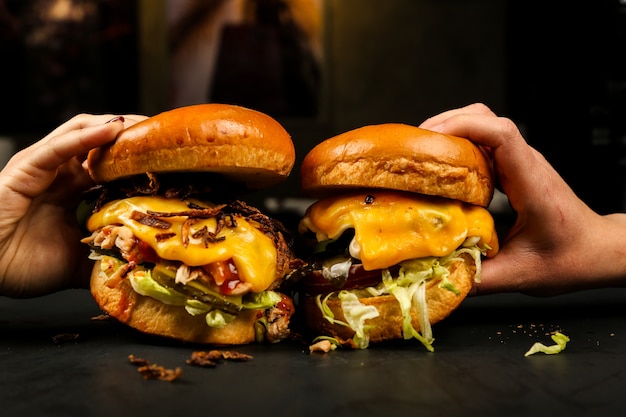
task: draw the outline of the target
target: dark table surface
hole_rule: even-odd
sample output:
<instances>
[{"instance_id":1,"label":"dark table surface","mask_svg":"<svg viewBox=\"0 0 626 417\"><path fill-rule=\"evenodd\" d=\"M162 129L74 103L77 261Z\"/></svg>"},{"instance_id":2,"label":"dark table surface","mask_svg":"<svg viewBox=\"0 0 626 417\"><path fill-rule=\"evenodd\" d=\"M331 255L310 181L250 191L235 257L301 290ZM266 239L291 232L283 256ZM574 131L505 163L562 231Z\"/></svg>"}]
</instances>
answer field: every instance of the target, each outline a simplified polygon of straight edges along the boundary
<instances>
[{"instance_id":1,"label":"dark table surface","mask_svg":"<svg viewBox=\"0 0 626 417\"><path fill-rule=\"evenodd\" d=\"M549 298L536 298L513 294L469 298L449 319L434 326L435 353L429 353L413 340L374 345L363 351L338 350L328 354L308 354L308 346L292 341L271 345L248 345L228 349L254 356L249 362L224 362L213 368L192 367L185 363L193 351L209 349L142 335L111 320L93 320L100 312L86 290L72 290L30 300L0 299L0 415L5 416L239 416L362 416L366 415L517 416L623 415L626 402L626 289L584 292ZM182 368L182 376L174 382L144 380L127 357L132 354L168 368ZM558 329L572 340L561 354L523 356L534 342L553 343L548 334Z\"/></svg>"}]
</instances>

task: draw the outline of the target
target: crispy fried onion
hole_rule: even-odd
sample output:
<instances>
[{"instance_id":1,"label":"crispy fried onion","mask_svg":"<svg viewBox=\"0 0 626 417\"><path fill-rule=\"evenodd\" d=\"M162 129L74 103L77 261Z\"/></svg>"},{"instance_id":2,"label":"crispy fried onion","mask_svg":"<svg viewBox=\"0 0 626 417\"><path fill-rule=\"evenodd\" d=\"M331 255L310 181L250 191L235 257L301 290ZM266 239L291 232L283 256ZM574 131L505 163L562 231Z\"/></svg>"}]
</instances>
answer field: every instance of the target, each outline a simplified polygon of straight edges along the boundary
<instances>
[{"instance_id":1,"label":"crispy fried onion","mask_svg":"<svg viewBox=\"0 0 626 417\"><path fill-rule=\"evenodd\" d=\"M151 215L150 213L147 214L139 211L133 210L130 218L144 225L161 229L169 229L172 224L164 220L158 218L158 216Z\"/></svg>"},{"instance_id":2,"label":"crispy fried onion","mask_svg":"<svg viewBox=\"0 0 626 417\"><path fill-rule=\"evenodd\" d=\"M182 376L182 370L179 366L173 369L169 369L155 363L152 363L145 359L131 354L128 357L131 363L136 366L139 373L145 380L159 380L168 382L172 382L178 379Z\"/></svg>"},{"instance_id":3,"label":"crispy fried onion","mask_svg":"<svg viewBox=\"0 0 626 417\"><path fill-rule=\"evenodd\" d=\"M193 198L210 200L209 195L215 195L228 196L232 186L230 182L212 173L200 173L195 171L184 173L156 173L148 172L112 181L105 184L99 184L83 192L84 201L93 203L93 212L99 211L107 202L118 199L136 196L149 196L162 195L168 198L177 198L182 200Z\"/></svg>"},{"instance_id":4,"label":"crispy fried onion","mask_svg":"<svg viewBox=\"0 0 626 417\"><path fill-rule=\"evenodd\" d=\"M219 363L223 361L245 362L251 360L253 356L235 351L213 350L209 351L196 351L192 352L191 357L187 359L186 363L193 366L206 367L214 367Z\"/></svg>"}]
</instances>

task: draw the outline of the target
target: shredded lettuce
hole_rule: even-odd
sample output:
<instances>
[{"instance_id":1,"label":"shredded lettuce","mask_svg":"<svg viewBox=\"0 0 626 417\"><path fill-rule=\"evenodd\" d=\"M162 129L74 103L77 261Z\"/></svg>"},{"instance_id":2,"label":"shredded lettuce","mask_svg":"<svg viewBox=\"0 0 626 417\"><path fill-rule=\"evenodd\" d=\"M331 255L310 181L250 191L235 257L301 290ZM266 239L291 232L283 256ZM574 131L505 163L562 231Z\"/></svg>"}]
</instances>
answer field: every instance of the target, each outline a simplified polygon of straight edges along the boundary
<instances>
[{"instance_id":1,"label":"shredded lettuce","mask_svg":"<svg viewBox=\"0 0 626 417\"><path fill-rule=\"evenodd\" d=\"M569 337L557 331L550 338L556 343L553 345L547 346L542 343L537 342L526 352L524 356L529 356L539 352L547 354L555 354L559 353L564 350L567 344L570 340Z\"/></svg>"},{"instance_id":2,"label":"shredded lettuce","mask_svg":"<svg viewBox=\"0 0 626 417\"><path fill-rule=\"evenodd\" d=\"M267 290L260 293L252 293L248 294L243 298L242 303L244 309L256 309L269 308L279 303L282 299L281 295L276 292Z\"/></svg>"},{"instance_id":3,"label":"shredded lettuce","mask_svg":"<svg viewBox=\"0 0 626 417\"><path fill-rule=\"evenodd\" d=\"M150 271L142 268L139 268L128 273L128 277L133 288L136 292L144 296L148 296L165 304L179 306L184 306L187 301L187 296L167 288L161 285L152 279Z\"/></svg>"},{"instance_id":4,"label":"shredded lettuce","mask_svg":"<svg viewBox=\"0 0 626 417\"><path fill-rule=\"evenodd\" d=\"M204 314L208 326L215 328L220 328L225 326L235 319L236 315L221 310L209 304L190 297L160 284L153 278L150 270L138 266L136 269L128 273L128 278L134 291L141 295L150 297L165 304L184 307L189 314L194 316ZM244 309L256 309L269 308L277 304L282 299L280 295L273 291L263 291L265 292L246 295L241 303Z\"/></svg>"},{"instance_id":5,"label":"shredded lettuce","mask_svg":"<svg viewBox=\"0 0 626 417\"><path fill-rule=\"evenodd\" d=\"M358 348L363 349L367 348L369 344L369 334L370 326L365 325L365 320L378 317L379 313L375 306L367 306L361 303L356 294L346 291L341 291L338 293L332 293L328 294L322 299L321 295L317 295L316 299L316 303L323 317L332 324L348 327L354 331L353 341ZM339 320L335 318L334 314L327 304L329 298L335 294L341 301L341 307L346 321ZM317 341L323 338L332 339L329 337L321 336L315 339ZM334 338L335 344L339 344Z\"/></svg>"},{"instance_id":6,"label":"shredded lettuce","mask_svg":"<svg viewBox=\"0 0 626 417\"><path fill-rule=\"evenodd\" d=\"M458 261L463 261L462 254L469 254L474 261L476 270L475 281L479 283L481 272L481 257L487 249L481 249L475 243L471 246L463 246L443 258L429 257L410 260L402 263L397 276L393 277L389 270L382 270L382 283L375 287L369 287L365 289L370 296L377 296L388 294L393 295L398 302L402 313L403 338L408 339L414 338L419 341L430 351L434 351L433 345L434 339L428 313L428 308L426 300L426 287L428 282L432 281L439 282L438 287L450 291L459 297L460 292L449 280L451 264ZM318 294L316 301L323 317L331 323L349 327L355 332L354 341L359 348L367 348L369 343L369 329L364 320L378 316L378 310L374 314L375 306L369 306L366 311L363 304L357 305L354 300L358 301L358 297L354 293L343 292L327 294L323 299ZM342 304L343 312L347 322L337 320L327 304L328 299L332 296L343 297ZM417 315L420 332L413 325L412 310Z\"/></svg>"},{"instance_id":7,"label":"shredded lettuce","mask_svg":"<svg viewBox=\"0 0 626 417\"><path fill-rule=\"evenodd\" d=\"M191 315L196 315L205 314L213 308L209 305L204 303L198 300L191 299L187 299L185 306L186 311Z\"/></svg>"},{"instance_id":8,"label":"shredded lettuce","mask_svg":"<svg viewBox=\"0 0 626 417\"><path fill-rule=\"evenodd\" d=\"M383 284L388 292L394 296L399 304L402 315L403 335L404 339L414 338L420 341L429 351L433 351L432 343L434 342L431 326L428 317L428 307L426 301L426 283L430 274L426 274L422 271L401 267L398 279L394 280L388 270L383 271ZM411 312L413 308L416 312L419 323L420 333L413 326L413 322ZM441 271L446 268L438 268ZM433 267L430 271L434 271Z\"/></svg>"},{"instance_id":9,"label":"shredded lettuce","mask_svg":"<svg viewBox=\"0 0 626 417\"><path fill-rule=\"evenodd\" d=\"M441 288L449 291L453 293L457 296L461 294L459 290L454 286L455 285L446 278L445 277L439 285L439 288Z\"/></svg>"},{"instance_id":10,"label":"shredded lettuce","mask_svg":"<svg viewBox=\"0 0 626 417\"><path fill-rule=\"evenodd\" d=\"M348 327L350 327L348 323L340 320L336 320L334 314L330 308L327 303L329 298L336 293L328 293L322 300L321 294L316 296L316 303L318 307L322 314L323 318L327 320L330 324L336 324Z\"/></svg>"},{"instance_id":11,"label":"shredded lettuce","mask_svg":"<svg viewBox=\"0 0 626 417\"><path fill-rule=\"evenodd\" d=\"M224 327L231 322L236 318L236 316L222 311L217 309L213 309L206 314L205 318L208 326L215 328L220 328Z\"/></svg>"},{"instance_id":12,"label":"shredded lettuce","mask_svg":"<svg viewBox=\"0 0 626 417\"><path fill-rule=\"evenodd\" d=\"M365 321L379 316L379 313L375 306L368 306L360 302L356 294L346 291L341 291L338 296L341 301L342 310L347 322L348 326L355 331L355 336L352 338L356 346L361 349L366 348L369 344L369 330L370 326L365 325Z\"/></svg>"}]
</instances>

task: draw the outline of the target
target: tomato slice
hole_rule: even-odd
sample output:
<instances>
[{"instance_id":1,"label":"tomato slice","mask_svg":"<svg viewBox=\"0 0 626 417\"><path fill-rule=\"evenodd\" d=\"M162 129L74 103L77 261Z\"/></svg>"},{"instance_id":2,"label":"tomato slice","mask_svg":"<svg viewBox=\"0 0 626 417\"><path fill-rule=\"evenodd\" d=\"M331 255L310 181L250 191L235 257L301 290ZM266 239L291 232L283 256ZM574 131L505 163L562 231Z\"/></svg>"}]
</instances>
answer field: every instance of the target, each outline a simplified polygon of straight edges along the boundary
<instances>
[{"instance_id":1,"label":"tomato slice","mask_svg":"<svg viewBox=\"0 0 626 417\"><path fill-rule=\"evenodd\" d=\"M219 289L224 294L231 294L233 291L241 281L239 277L237 269L231 259L227 261L218 261L204 266L205 271L211 275Z\"/></svg>"}]
</instances>

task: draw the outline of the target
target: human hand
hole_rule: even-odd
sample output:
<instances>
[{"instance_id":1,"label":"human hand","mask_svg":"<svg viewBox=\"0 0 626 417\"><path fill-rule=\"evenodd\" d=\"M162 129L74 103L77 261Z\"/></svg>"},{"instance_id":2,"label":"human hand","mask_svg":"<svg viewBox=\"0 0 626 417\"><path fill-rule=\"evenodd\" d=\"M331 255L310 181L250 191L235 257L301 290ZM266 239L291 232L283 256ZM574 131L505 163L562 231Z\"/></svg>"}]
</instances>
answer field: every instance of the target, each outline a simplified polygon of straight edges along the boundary
<instances>
[{"instance_id":1,"label":"human hand","mask_svg":"<svg viewBox=\"0 0 626 417\"><path fill-rule=\"evenodd\" d=\"M422 128L467 138L486 148L493 158L495 170L500 188L506 195L517 217L514 225L504 238L498 255L483 262L482 282L475 284L474 293L479 294L513 291L537 295L551 295L584 289L625 285L626 278L626 214L600 216L579 199L568 185L539 152L527 144L516 126L510 119L499 117L483 104L474 104L466 107L445 112L423 122Z\"/></svg>"},{"instance_id":2,"label":"human hand","mask_svg":"<svg viewBox=\"0 0 626 417\"><path fill-rule=\"evenodd\" d=\"M112 115L94 115L82 114L73 118L57 128L41 140L15 154L0 173L0 200L2 207L0 214L0 295L15 297L32 297L71 287L87 287L89 279L91 264L87 257L87 248L80 242L81 236L76 214L76 210L81 198L81 193L93 184L84 167L85 157L89 150L112 141L120 131L145 118L139 115L126 115L119 117Z\"/></svg>"}]
</instances>

